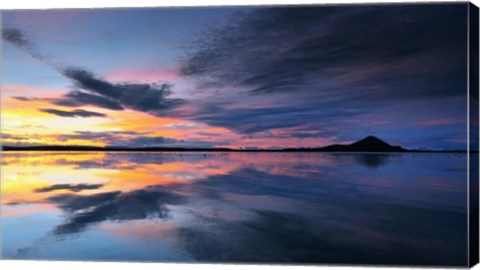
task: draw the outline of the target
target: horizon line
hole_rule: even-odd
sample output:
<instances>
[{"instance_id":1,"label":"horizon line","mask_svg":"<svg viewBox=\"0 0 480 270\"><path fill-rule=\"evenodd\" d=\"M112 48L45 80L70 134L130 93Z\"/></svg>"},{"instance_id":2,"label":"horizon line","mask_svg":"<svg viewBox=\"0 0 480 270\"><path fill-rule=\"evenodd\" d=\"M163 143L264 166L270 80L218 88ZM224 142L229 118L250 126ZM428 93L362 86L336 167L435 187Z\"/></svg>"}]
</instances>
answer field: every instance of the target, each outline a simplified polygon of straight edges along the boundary
<instances>
[{"instance_id":1,"label":"horizon line","mask_svg":"<svg viewBox=\"0 0 480 270\"><path fill-rule=\"evenodd\" d=\"M4 151L100 151L104 152L113 151L125 151L129 152L140 151L169 152L182 151L201 152L203 151L222 152L338 152L348 152L393 153L417 152L446 153L469 153L468 149L463 150L461 149L440 150L428 149L408 149L402 148L394 150L381 150L369 149L360 151L356 150L342 149L344 150L327 149L331 146L340 146L338 145L332 145L320 147L299 147L295 148L291 147L285 148L239 148L217 147L209 147L205 148L199 147L174 147L152 146L137 147L119 146L98 146L76 145L45 145L25 146L1 145L1 150ZM342 146L349 146L347 145L339 145ZM469 151L472 152L479 152L477 151Z\"/></svg>"}]
</instances>

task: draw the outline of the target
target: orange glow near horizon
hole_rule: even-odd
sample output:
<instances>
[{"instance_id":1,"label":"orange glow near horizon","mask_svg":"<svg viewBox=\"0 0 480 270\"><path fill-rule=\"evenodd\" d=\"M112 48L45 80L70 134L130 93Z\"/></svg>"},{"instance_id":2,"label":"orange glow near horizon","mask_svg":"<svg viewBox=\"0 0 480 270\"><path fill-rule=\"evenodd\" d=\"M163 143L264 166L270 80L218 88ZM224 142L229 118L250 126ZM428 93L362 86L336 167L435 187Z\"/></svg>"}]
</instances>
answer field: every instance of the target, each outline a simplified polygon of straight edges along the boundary
<instances>
[{"instance_id":1,"label":"orange glow near horizon","mask_svg":"<svg viewBox=\"0 0 480 270\"><path fill-rule=\"evenodd\" d=\"M181 140L192 140L213 141L209 136L199 135L203 132L216 134L231 137L236 136L230 131L223 128L211 127L201 123L167 117L158 117L147 113L130 110L113 111L90 106L82 106L81 109L104 114L108 117L90 117L86 118L76 117L61 117L44 112L39 109L52 108L51 99L58 98L62 95L59 90L52 90L18 86L5 86L2 96L2 143L14 145L78 145L107 146L106 142L99 140L73 138L60 140L61 135L73 135L80 131L97 132L134 132L146 137L156 137L160 136L168 139ZM56 110L72 111L78 108L55 106ZM17 96L26 97L31 100L20 100L13 98ZM43 98L35 98L39 93Z\"/></svg>"},{"instance_id":2,"label":"orange glow near horizon","mask_svg":"<svg viewBox=\"0 0 480 270\"><path fill-rule=\"evenodd\" d=\"M86 105L79 107L69 107L52 105L52 101L61 97L66 92L58 89L48 89L14 85L5 85L2 90L2 144L26 146L31 145L80 145L97 146L120 145L124 142L139 136L143 138L165 138L166 143L160 145L167 147L186 147L195 148L224 147L237 149L255 147L259 148L282 147L314 147L329 144L335 142L336 138L288 138L289 128L273 131L275 136L259 137L247 137L227 128L212 126L204 123L191 120L172 117L162 117L147 113L128 109L116 111ZM79 109L104 114L106 117L63 117L41 111L41 109L53 109L69 112ZM94 137L94 135L82 137L81 132L104 134L113 134L108 142L103 136ZM190 111L191 107L185 106L180 109ZM25 97L25 101L14 97Z\"/></svg>"}]
</instances>

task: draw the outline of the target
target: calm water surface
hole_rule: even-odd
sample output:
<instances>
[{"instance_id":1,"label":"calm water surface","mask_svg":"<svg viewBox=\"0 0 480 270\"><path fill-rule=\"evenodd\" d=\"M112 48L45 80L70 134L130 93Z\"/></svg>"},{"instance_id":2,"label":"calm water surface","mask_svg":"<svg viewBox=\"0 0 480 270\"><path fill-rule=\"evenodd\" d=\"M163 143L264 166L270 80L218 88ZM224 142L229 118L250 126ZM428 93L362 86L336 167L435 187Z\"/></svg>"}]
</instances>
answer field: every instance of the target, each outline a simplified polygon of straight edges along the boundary
<instances>
[{"instance_id":1,"label":"calm water surface","mask_svg":"<svg viewBox=\"0 0 480 270\"><path fill-rule=\"evenodd\" d=\"M33 259L141 261L217 261L228 262L391 264L466 265L466 176L467 157L463 154L343 154L308 153L109 153L8 152L2 155L2 253L4 258Z\"/></svg>"}]
</instances>

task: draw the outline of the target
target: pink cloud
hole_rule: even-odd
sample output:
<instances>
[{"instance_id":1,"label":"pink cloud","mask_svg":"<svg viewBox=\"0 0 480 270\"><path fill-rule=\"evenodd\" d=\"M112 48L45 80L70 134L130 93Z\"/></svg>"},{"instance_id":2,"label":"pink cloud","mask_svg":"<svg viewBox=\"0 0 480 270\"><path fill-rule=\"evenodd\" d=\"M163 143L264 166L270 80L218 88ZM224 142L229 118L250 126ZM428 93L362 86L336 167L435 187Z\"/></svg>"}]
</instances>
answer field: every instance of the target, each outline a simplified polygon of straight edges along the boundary
<instances>
[{"instance_id":1,"label":"pink cloud","mask_svg":"<svg viewBox=\"0 0 480 270\"><path fill-rule=\"evenodd\" d=\"M106 75L106 79L117 82L127 82L125 81L151 83L163 81L170 81L178 79L178 74L172 70L121 70L110 73Z\"/></svg>"},{"instance_id":2,"label":"pink cloud","mask_svg":"<svg viewBox=\"0 0 480 270\"><path fill-rule=\"evenodd\" d=\"M386 125L390 124L390 121L386 120L380 120L376 121L373 121L369 123L369 125L374 126L379 126Z\"/></svg>"},{"instance_id":3,"label":"pink cloud","mask_svg":"<svg viewBox=\"0 0 480 270\"><path fill-rule=\"evenodd\" d=\"M442 140L446 142L465 143L468 143L468 141L466 137L462 137L459 136L455 137Z\"/></svg>"},{"instance_id":4,"label":"pink cloud","mask_svg":"<svg viewBox=\"0 0 480 270\"><path fill-rule=\"evenodd\" d=\"M368 117L364 118L358 119L351 119L347 120L348 123L352 123L352 124L364 126L368 127L377 126L381 126L390 125L392 122L388 120L374 119L372 119Z\"/></svg>"},{"instance_id":5,"label":"pink cloud","mask_svg":"<svg viewBox=\"0 0 480 270\"><path fill-rule=\"evenodd\" d=\"M430 127L428 126L433 126L448 125L461 123L465 122L461 119L453 118L439 118L441 119L437 119L425 120L418 123L421 126Z\"/></svg>"},{"instance_id":6,"label":"pink cloud","mask_svg":"<svg viewBox=\"0 0 480 270\"><path fill-rule=\"evenodd\" d=\"M75 23L77 19L82 19L82 14L84 17L86 13L85 13L80 10L70 9L66 9L62 10L24 10L16 13L11 18L14 24L25 26L33 27L36 29L46 29L51 30L63 28L67 27L71 24Z\"/></svg>"},{"instance_id":7,"label":"pink cloud","mask_svg":"<svg viewBox=\"0 0 480 270\"><path fill-rule=\"evenodd\" d=\"M345 142L339 142L335 136L331 137L319 138L275 138L275 136L271 136L268 138L251 138L238 140L234 141L229 144L225 145L221 145L221 147L240 148L256 147L261 148L267 148L274 147L278 148L301 147L321 147L333 144Z\"/></svg>"},{"instance_id":8,"label":"pink cloud","mask_svg":"<svg viewBox=\"0 0 480 270\"><path fill-rule=\"evenodd\" d=\"M2 96L16 96L37 97L46 98L51 97L55 97L64 92L66 90L58 89L51 89L36 87L17 85L5 85L1 87L2 92Z\"/></svg>"}]
</instances>

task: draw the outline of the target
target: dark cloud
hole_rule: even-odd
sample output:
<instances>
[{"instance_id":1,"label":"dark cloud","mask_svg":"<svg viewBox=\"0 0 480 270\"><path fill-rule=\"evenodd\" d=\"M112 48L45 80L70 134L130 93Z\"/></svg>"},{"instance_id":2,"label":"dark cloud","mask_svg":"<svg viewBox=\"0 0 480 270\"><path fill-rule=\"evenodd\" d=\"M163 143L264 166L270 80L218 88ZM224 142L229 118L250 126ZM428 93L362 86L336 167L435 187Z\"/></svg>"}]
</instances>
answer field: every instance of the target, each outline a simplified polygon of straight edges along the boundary
<instances>
[{"instance_id":1,"label":"dark cloud","mask_svg":"<svg viewBox=\"0 0 480 270\"><path fill-rule=\"evenodd\" d=\"M39 60L47 63L51 65L54 65L50 57L44 54L40 53L36 50L35 45L32 41L24 32L19 29L8 27L4 27L2 30L2 38L6 41L29 53L33 57Z\"/></svg>"},{"instance_id":2,"label":"dark cloud","mask_svg":"<svg viewBox=\"0 0 480 270\"><path fill-rule=\"evenodd\" d=\"M122 110L125 108L145 112L156 115L164 115L170 110L183 104L183 100L175 98L170 98L172 85L166 83L156 84L117 83L111 83L103 79L99 78L94 74L81 68L70 67L62 70L62 74L73 81L77 89L70 92L63 98L54 103L60 105L74 107L85 105L93 105L114 110Z\"/></svg>"},{"instance_id":3,"label":"dark cloud","mask_svg":"<svg viewBox=\"0 0 480 270\"><path fill-rule=\"evenodd\" d=\"M76 233L83 231L89 225L107 220L121 221L151 218L166 218L168 214L168 210L167 205L175 205L183 203L185 199L184 197L159 186L155 186L128 192L111 192L85 196L75 195L63 195L52 197L48 201L55 203L69 214L67 222L54 228L54 234L61 235Z\"/></svg>"},{"instance_id":4,"label":"dark cloud","mask_svg":"<svg viewBox=\"0 0 480 270\"><path fill-rule=\"evenodd\" d=\"M76 67L67 67L58 64L54 64L50 57L45 56L39 53L37 49L27 35L19 29L11 28L4 28L2 34L3 38L7 41L20 48L39 60L53 67L61 74L73 82L75 89L69 92L62 98L51 101L57 105L71 107L79 107L85 105L90 105L113 110L124 110L125 108L149 113L155 115L163 115L168 114L168 111L185 103L184 99L170 98L172 85L165 83L142 84L138 83L112 83L100 78L93 73L85 69ZM19 100L27 101L32 99L22 97L13 97Z\"/></svg>"},{"instance_id":5,"label":"dark cloud","mask_svg":"<svg viewBox=\"0 0 480 270\"><path fill-rule=\"evenodd\" d=\"M353 131L359 127L347 122L364 114L379 115L386 107L413 100L429 102L433 99L447 99L466 94L458 89L466 89L466 50L465 19L467 8L465 4L445 5L403 5L295 7L260 8L235 14L224 23L205 28L191 44L180 69L181 74L194 79L200 86L197 91L212 89L225 92L240 89L244 94L229 104L212 100L193 114L183 117L231 129L244 134L249 134L285 128L309 126L310 131L324 132L326 128L335 129L334 135L355 139ZM253 107L257 99L264 99L275 105Z\"/></svg>"},{"instance_id":6,"label":"dark cloud","mask_svg":"<svg viewBox=\"0 0 480 270\"><path fill-rule=\"evenodd\" d=\"M64 76L74 81L77 87L100 95L117 99L121 96L121 92L117 89L111 84L105 81L98 78L92 73L88 71L81 69L71 67L69 68L65 68L62 72Z\"/></svg>"},{"instance_id":7,"label":"dark cloud","mask_svg":"<svg viewBox=\"0 0 480 270\"><path fill-rule=\"evenodd\" d=\"M23 32L18 29L12 28L8 28L8 27L2 29L2 38L7 41L23 49L28 51L33 50L34 45L33 44L27 37Z\"/></svg>"},{"instance_id":8,"label":"dark cloud","mask_svg":"<svg viewBox=\"0 0 480 270\"><path fill-rule=\"evenodd\" d=\"M188 55L181 70L183 75L200 77L215 85L230 85L247 87L253 93L263 93L283 91L345 91L344 86L352 86L362 81L364 88L375 83L403 79L407 76L422 76L417 81L430 81L447 72L463 70L463 66L466 55L461 50L466 46L463 19L466 14L466 5L415 5L391 6L312 7L264 8L236 14L224 25L214 26L202 32L200 37L193 44L192 52ZM431 68L431 62L443 55L444 65ZM455 94L456 89L442 87L443 94ZM342 81L339 86L331 87L329 81ZM404 89L409 95L419 90ZM449 81L445 78L441 83ZM438 88L434 94L438 95Z\"/></svg>"},{"instance_id":9,"label":"dark cloud","mask_svg":"<svg viewBox=\"0 0 480 270\"><path fill-rule=\"evenodd\" d=\"M68 190L74 192L79 192L85 190L91 190L98 189L104 186L102 185L104 184L57 184L53 185L36 189L35 188L35 192L39 193L43 193L48 192L59 190Z\"/></svg>"},{"instance_id":10,"label":"dark cloud","mask_svg":"<svg viewBox=\"0 0 480 270\"><path fill-rule=\"evenodd\" d=\"M71 111L67 111L54 109L40 109L40 111L59 116L64 117L106 117L106 115L102 113L93 112L85 110L79 109Z\"/></svg>"},{"instance_id":11,"label":"dark cloud","mask_svg":"<svg viewBox=\"0 0 480 270\"><path fill-rule=\"evenodd\" d=\"M11 98L21 101L31 101L32 99L33 98L21 96L14 96Z\"/></svg>"},{"instance_id":12,"label":"dark cloud","mask_svg":"<svg viewBox=\"0 0 480 270\"><path fill-rule=\"evenodd\" d=\"M55 101L55 99L51 98L44 98L34 97L18 96L12 96L10 97L16 100L23 101Z\"/></svg>"},{"instance_id":13,"label":"dark cloud","mask_svg":"<svg viewBox=\"0 0 480 270\"><path fill-rule=\"evenodd\" d=\"M96 106L102 108L113 110L124 110L123 106L118 102L108 98L101 96L87 93L75 90L64 95L64 97L57 100L52 103L59 106L74 107L78 107L86 105L91 105Z\"/></svg>"}]
</instances>

